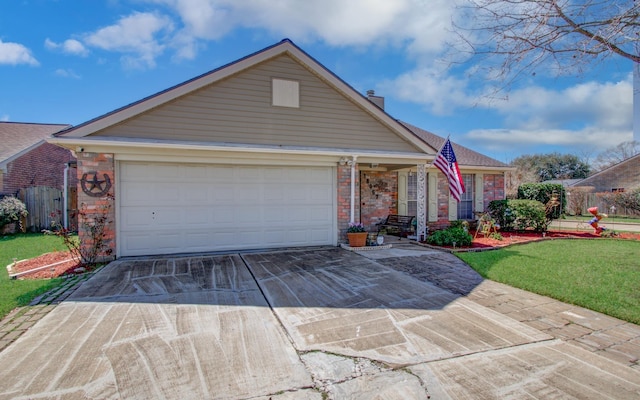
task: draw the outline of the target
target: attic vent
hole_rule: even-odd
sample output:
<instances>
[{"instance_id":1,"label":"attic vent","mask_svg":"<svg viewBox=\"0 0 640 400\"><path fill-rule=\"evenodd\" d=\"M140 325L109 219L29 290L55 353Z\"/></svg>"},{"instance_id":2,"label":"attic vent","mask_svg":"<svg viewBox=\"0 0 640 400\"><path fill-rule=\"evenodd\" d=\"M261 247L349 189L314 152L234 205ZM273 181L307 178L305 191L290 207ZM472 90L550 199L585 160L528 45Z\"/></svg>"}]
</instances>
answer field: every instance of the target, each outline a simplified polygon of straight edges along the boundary
<instances>
[{"instance_id":1,"label":"attic vent","mask_svg":"<svg viewBox=\"0 0 640 400\"><path fill-rule=\"evenodd\" d=\"M275 106L299 108L299 81L294 81L274 78L272 81L272 105Z\"/></svg>"}]
</instances>

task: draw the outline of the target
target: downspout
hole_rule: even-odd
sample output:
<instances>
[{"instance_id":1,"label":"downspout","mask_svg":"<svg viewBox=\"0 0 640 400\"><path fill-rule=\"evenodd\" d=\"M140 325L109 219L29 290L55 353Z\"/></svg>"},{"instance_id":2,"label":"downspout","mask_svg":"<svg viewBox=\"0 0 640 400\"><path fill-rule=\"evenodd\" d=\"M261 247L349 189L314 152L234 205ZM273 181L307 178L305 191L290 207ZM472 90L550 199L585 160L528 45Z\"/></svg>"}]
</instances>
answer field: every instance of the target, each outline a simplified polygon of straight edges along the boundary
<instances>
[{"instance_id":1,"label":"downspout","mask_svg":"<svg viewBox=\"0 0 640 400\"><path fill-rule=\"evenodd\" d=\"M351 160L347 162L351 167L351 184L350 207L350 222L355 224L355 191L356 181L355 183L356 164L357 156L353 155Z\"/></svg>"},{"instance_id":2,"label":"downspout","mask_svg":"<svg viewBox=\"0 0 640 400\"><path fill-rule=\"evenodd\" d=\"M64 185L63 202L63 226L66 230L68 227L68 179L69 163L65 163L63 182L64 182L63 187Z\"/></svg>"}]
</instances>

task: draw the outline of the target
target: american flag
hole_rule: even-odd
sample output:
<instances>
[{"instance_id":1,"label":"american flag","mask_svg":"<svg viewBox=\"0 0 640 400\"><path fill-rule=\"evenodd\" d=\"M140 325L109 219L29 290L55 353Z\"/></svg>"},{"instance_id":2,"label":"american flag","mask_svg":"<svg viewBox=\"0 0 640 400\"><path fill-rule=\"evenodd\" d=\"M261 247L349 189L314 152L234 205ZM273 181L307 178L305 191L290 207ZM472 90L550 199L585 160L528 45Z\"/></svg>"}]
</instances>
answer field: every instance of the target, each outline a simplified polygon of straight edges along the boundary
<instances>
[{"instance_id":1,"label":"american flag","mask_svg":"<svg viewBox=\"0 0 640 400\"><path fill-rule=\"evenodd\" d=\"M464 184L452 145L449 139L447 140L437 155L434 161L434 165L441 170L448 180L450 193L459 203L461 196L465 191Z\"/></svg>"}]
</instances>

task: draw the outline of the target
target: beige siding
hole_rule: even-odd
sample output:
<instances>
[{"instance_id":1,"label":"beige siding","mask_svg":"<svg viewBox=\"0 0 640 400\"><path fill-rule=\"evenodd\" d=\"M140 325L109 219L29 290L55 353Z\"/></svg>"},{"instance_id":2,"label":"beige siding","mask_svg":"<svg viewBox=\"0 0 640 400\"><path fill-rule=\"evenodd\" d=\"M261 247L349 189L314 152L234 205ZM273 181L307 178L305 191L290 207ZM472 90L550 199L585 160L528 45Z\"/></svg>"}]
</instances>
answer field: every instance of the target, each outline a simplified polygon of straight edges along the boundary
<instances>
[{"instance_id":1,"label":"beige siding","mask_svg":"<svg viewBox=\"0 0 640 400\"><path fill-rule=\"evenodd\" d=\"M171 140L313 147L416 152L416 148L386 127L288 56L280 56L228 79L219 82L92 135ZM272 107L271 85L272 77L300 81L300 108Z\"/></svg>"}]
</instances>

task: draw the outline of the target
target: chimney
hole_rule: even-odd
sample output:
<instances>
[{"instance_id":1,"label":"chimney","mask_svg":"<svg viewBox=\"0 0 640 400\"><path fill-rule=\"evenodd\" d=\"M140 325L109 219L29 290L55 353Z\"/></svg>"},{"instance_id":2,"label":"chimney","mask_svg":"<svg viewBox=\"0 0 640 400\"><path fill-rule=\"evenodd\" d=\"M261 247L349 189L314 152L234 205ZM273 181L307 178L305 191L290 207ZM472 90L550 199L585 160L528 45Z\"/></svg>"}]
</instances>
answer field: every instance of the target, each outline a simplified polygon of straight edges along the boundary
<instances>
[{"instance_id":1,"label":"chimney","mask_svg":"<svg viewBox=\"0 0 640 400\"><path fill-rule=\"evenodd\" d=\"M384 105L384 97L376 96L375 95L375 91L373 90L367 90L367 99L374 104L383 110L384 110L385 106Z\"/></svg>"}]
</instances>

